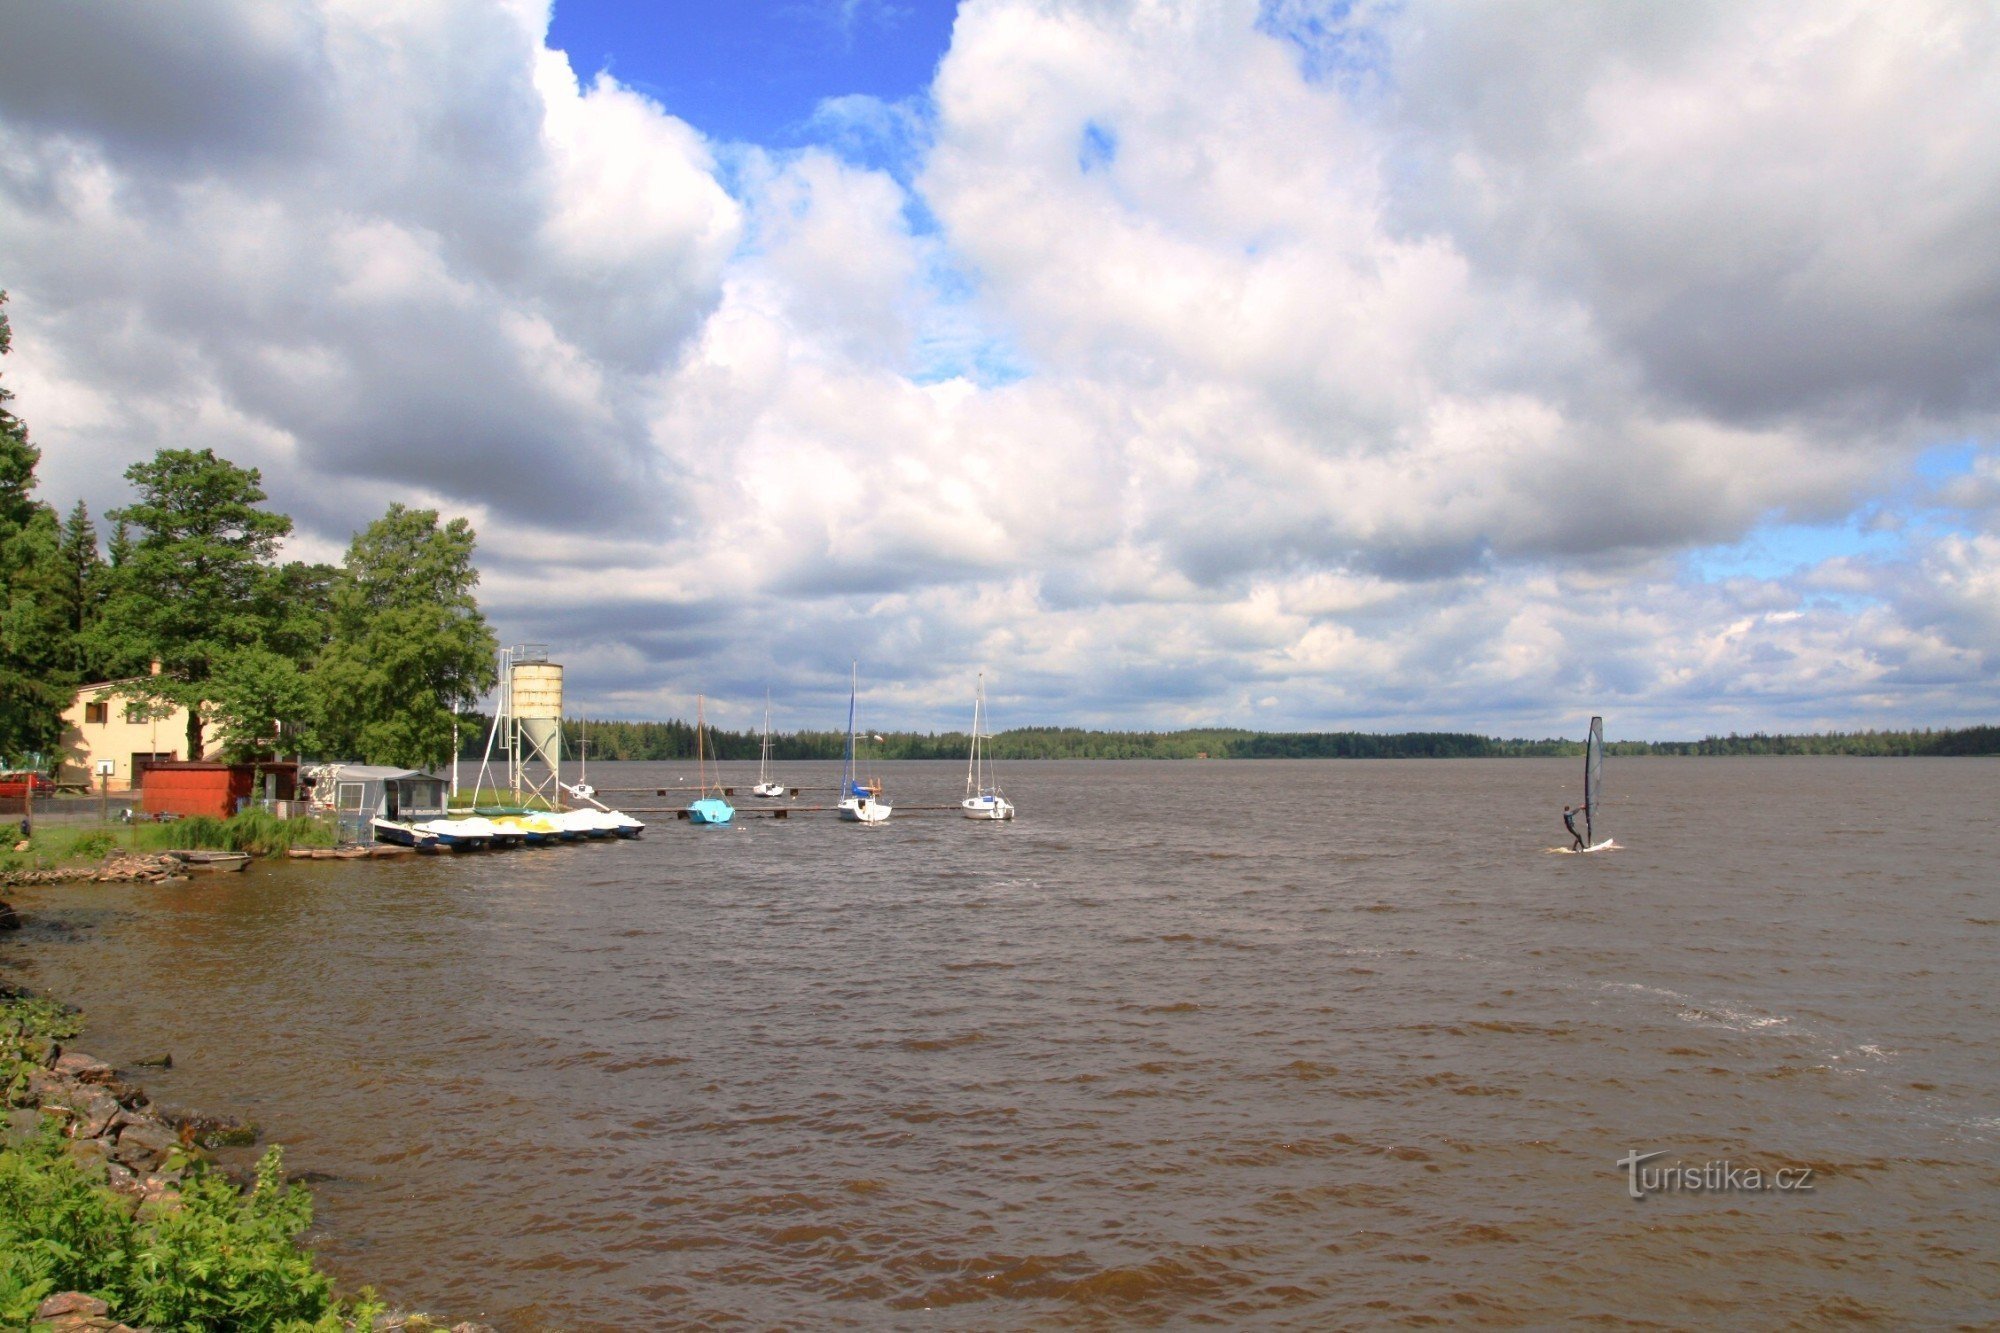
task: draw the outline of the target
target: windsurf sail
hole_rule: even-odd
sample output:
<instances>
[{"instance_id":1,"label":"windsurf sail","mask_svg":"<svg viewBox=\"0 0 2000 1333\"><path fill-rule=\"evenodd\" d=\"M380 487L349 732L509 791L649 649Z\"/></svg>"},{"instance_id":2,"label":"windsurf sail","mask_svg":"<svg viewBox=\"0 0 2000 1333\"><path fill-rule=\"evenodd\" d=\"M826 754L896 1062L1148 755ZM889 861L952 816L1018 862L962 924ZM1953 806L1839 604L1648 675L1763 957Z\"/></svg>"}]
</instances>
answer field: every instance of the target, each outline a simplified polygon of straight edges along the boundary
<instances>
[{"instance_id":1,"label":"windsurf sail","mask_svg":"<svg viewBox=\"0 0 2000 1333\"><path fill-rule=\"evenodd\" d=\"M1600 814L1599 806L1603 798L1603 726L1601 717L1593 716L1590 723L1586 752L1586 767L1584 783L1584 810L1586 822L1585 846L1594 847L1600 843L1595 830L1596 821Z\"/></svg>"}]
</instances>

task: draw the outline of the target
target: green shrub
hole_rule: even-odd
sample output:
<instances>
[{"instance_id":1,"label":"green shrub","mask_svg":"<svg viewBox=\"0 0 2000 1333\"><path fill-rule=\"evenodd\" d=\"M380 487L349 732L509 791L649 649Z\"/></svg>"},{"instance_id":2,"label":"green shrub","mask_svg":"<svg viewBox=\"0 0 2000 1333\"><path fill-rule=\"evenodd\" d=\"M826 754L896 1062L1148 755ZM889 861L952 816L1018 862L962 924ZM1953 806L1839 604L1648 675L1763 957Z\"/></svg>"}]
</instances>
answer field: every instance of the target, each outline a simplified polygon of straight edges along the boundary
<instances>
[{"instance_id":1,"label":"green shrub","mask_svg":"<svg viewBox=\"0 0 2000 1333\"><path fill-rule=\"evenodd\" d=\"M113 851L118 845L118 837L108 830L94 830L77 838L71 847L71 855L81 858L101 858Z\"/></svg>"},{"instance_id":2,"label":"green shrub","mask_svg":"<svg viewBox=\"0 0 2000 1333\"><path fill-rule=\"evenodd\" d=\"M82 1013L57 1001L29 994L12 994L0 987L0 1039L15 1037L67 1040L81 1032Z\"/></svg>"},{"instance_id":3,"label":"green shrub","mask_svg":"<svg viewBox=\"0 0 2000 1333\"><path fill-rule=\"evenodd\" d=\"M369 1329L382 1308L367 1291L352 1306L335 1297L331 1278L315 1269L311 1255L296 1243L312 1219L311 1201L305 1187L283 1183L281 1150L274 1148L259 1162L255 1187L243 1194L221 1174L198 1166L183 1184L179 1208L144 1207L137 1215L66 1154L62 1135L52 1125L34 1141L0 1150L0 1328L25 1328L39 1302L54 1291L82 1290L109 1302L114 1316L131 1324L194 1333L216 1330L316 1330Z\"/></svg>"},{"instance_id":4,"label":"green shrub","mask_svg":"<svg viewBox=\"0 0 2000 1333\"><path fill-rule=\"evenodd\" d=\"M53 1291L80 1290L104 1296L120 1287L127 1269L135 1224L115 1195L93 1184L83 1168L66 1154L60 1134L51 1121L38 1138L0 1152L0 1323L23 1328L33 1312L33 1304Z\"/></svg>"},{"instance_id":5,"label":"green shrub","mask_svg":"<svg viewBox=\"0 0 2000 1333\"><path fill-rule=\"evenodd\" d=\"M153 1327L191 1330L265 1328L287 1320L318 1320L334 1306L331 1278L314 1270L311 1255L299 1249L295 1240L311 1222L311 1200L305 1188L283 1184L281 1150L273 1147L259 1163L255 1187L246 1195L215 1173L200 1173L185 1183L181 1208L160 1214L142 1234L132 1252L131 1304L121 1306L121 1317Z\"/></svg>"},{"instance_id":6,"label":"green shrub","mask_svg":"<svg viewBox=\"0 0 2000 1333\"><path fill-rule=\"evenodd\" d=\"M337 835L331 822L305 815L284 820L264 810L250 809L224 820L203 816L189 817L162 824L139 824L133 830L135 848L157 851L179 848L242 851L258 855L277 855L294 846L334 846Z\"/></svg>"}]
</instances>

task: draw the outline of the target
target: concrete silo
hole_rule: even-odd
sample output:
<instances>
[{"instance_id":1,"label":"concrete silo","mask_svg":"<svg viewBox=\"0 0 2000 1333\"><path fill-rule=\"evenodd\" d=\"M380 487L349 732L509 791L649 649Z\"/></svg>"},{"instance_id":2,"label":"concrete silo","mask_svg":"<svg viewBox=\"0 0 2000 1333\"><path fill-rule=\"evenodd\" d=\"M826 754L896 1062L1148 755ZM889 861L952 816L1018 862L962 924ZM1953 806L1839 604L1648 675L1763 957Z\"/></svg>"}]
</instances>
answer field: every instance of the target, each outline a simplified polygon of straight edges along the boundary
<instances>
[{"instance_id":1,"label":"concrete silo","mask_svg":"<svg viewBox=\"0 0 2000 1333\"><path fill-rule=\"evenodd\" d=\"M559 773L562 754L563 666L545 660L525 661L517 659L512 665L510 685L514 715L519 731L519 762L541 761L554 773Z\"/></svg>"},{"instance_id":2,"label":"concrete silo","mask_svg":"<svg viewBox=\"0 0 2000 1333\"><path fill-rule=\"evenodd\" d=\"M532 644L501 650L496 714L475 790L490 793L495 748L505 758L505 785L515 805L539 801L554 809L562 806L561 767L562 756L563 666L549 661L546 645Z\"/></svg>"}]
</instances>

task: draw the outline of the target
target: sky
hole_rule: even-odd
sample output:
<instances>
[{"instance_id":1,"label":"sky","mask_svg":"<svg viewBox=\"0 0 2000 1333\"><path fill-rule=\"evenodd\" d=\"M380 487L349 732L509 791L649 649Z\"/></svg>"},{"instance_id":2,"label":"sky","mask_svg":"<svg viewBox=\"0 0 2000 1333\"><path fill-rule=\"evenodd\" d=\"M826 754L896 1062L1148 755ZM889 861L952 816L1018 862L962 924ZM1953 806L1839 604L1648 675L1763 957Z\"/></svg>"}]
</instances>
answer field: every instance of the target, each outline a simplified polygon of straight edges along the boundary
<instances>
[{"instance_id":1,"label":"sky","mask_svg":"<svg viewBox=\"0 0 2000 1333\"><path fill-rule=\"evenodd\" d=\"M480 534L481 601L504 643L544 643L566 668L571 712L634 719L690 716L697 693L718 725L792 728L838 728L856 661L866 727L964 728L982 670L993 724L1575 734L1598 712L1614 739L2000 721L2000 243L2000 11L1944 0L1579 5L1525 0L1013 0L619 4L587 0L193 0L171 7L77 0L11 8L0 48L0 271L16 342L0 371L43 454L41 497L101 515L131 498L121 474L162 447L207 448L260 472L302 559L331 560L394 501L468 518Z\"/></svg>"}]
</instances>

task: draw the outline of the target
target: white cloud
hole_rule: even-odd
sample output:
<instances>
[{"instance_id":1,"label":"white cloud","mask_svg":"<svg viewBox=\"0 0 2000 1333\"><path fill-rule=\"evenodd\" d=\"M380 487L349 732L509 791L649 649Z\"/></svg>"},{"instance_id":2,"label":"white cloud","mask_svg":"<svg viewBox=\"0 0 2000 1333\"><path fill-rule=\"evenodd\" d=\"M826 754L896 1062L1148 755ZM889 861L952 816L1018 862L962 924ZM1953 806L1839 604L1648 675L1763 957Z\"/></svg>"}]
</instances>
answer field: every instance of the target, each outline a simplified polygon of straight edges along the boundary
<instances>
[{"instance_id":1,"label":"white cloud","mask_svg":"<svg viewBox=\"0 0 2000 1333\"><path fill-rule=\"evenodd\" d=\"M815 121L825 148L713 152L695 128L606 76L579 87L536 5L338 3L309 11L215 0L164 26L81 5L38 12L0 55L0 245L18 344L4 371L43 446L45 493L117 504L116 472L162 445L205 445L257 466L320 551L400 498L468 514L482 531L487 597L507 634L563 644L573 680L608 713L681 710L699 689L725 724L769 683L829 707L851 656L869 663L883 720L954 721L972 668L988 665L1000 721L1425 726L1543 732L1593 708L1630 719L1625 735L1746 726L1973 720L1999 707L1992 492L2000 272L1982 229L2000 195L2000 152L1973 128L1994 121L2000 21L1960 6L1388 7L967 0L925 115L908 103L834 98ZM1691 581L1674 559L1777 521L1833 524L1864 508L1901 529L1896 554L1819 561L1783 580ZM1935 495L1951 523L1916 514L1907 471L1926 445L1972 439L1974 466Z\"/></svg>"}]
</instances>

